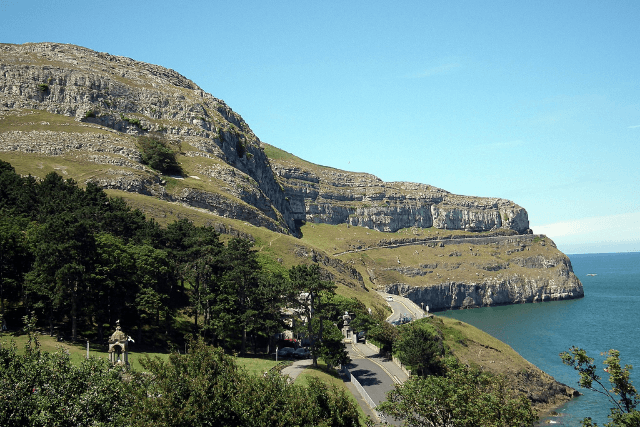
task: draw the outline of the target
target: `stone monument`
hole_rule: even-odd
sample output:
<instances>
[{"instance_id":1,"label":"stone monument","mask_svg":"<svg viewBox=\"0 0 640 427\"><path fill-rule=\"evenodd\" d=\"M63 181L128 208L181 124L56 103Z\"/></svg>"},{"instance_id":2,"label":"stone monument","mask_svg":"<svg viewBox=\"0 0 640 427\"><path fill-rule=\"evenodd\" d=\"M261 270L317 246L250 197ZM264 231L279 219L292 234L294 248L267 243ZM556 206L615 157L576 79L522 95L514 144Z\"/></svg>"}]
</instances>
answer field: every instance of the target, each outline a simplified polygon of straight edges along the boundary
<instances>
[{"instance_id":1,"label":"stone monument","mask_svg":"<svg viewBox=\"0 0 640 427\"><path fill-rule=\"evenodd\" d=\"M110 362L115 365L120 365L129 366L128 357L128 345L129 337L120 329L119 320L116 323L116 331L110 336L108 352Z\"/></svg>"},{"instance_id":2,"label":"stone monument","mask_svg":"<svg viewBox=\"0 0 640 427\"><path fill-rule=\"evenodd\" d=\"M343 326L342 331L344 339L348 340L352 339L352 333L350 325L351 317L347 311L346 310L343 316Z\"/></svg>"}]
</instances>

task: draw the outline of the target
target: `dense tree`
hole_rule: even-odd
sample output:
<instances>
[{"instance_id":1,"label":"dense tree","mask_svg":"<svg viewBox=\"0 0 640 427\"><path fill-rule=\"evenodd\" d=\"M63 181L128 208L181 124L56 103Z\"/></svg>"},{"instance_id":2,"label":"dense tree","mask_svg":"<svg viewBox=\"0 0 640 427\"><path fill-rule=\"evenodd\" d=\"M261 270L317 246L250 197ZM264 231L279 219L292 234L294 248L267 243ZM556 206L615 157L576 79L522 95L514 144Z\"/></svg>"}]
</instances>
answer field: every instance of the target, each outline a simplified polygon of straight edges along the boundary
<instances>
[{"instance_id":1,"label":"dense tree","mask_svg":"<svg viewBox=\"0 0 640 427\"><path fill-rule=\"evenodd\" d=\"M322 319L322 312L324 308L321 298L322 294L334 294L336 286L332 282L323 280L320 273L320 268L316 263L309 266L305 265L300 265L292 267L289 271L289 276L292 283L292 289L296 297L294 301L297 305L297 308L303 312L307 320L307 331L311 346L311 352L313 360L313 365L317 367L317 360L319 352L319 344L322 339L323 333L323 322L320 321L318 330L313 330L313 320L316 316Z\"/></svg>"},{"instance_id":2,"label":"dense tree","mask_svg":"<svg viewBox=\"0 0 640 427\"><path fill-rule=\"evenodd\" d=\"M135 304L138 314L138 342L142 342L142 332L144 326L152 326L159 327L162 314L166 320L171 318L171 314L168 310L168 303L170 283L171 282L169 261L166 252L155 248L149 245L136 245L130 244L128 248L133 257L135 265L135 270L132 281L137 285L137 293L135 297Z\"/></svg>"},{"instance_id":3,"label":"dense tree","mask_svg":"<svg viewBox=\"0 0 640 427\"><path fill-rule=\"evenodd\" d=\"M342 332L338 327L336 323L332 321L324 319L321 320L317 318L313 320L315 333L319 333L319 322L322 321L323 325L323 333L318 345L318 353L329 366L336 366L340 364L347 364L351 362L350 358L347 351Z\"/></svg>"},{"instance_id":4,"label":"dense tree","mask_svg":"<svg viewBox=\"0 0 640 427\"><path fill-rule=\"evenodd\" d=\"M138 138L138 144L140 148L142 163L147 165L163 173L169 174L182 175L182 169L176 158L175 153L170 146L169 142L161 134L156 134L148 136L142 136Z\"/></svg>"},{"instance_id":5,"label":"dense tree","mask_svg":"<svg viewBox=\"0 0 640 427\"><path fill-rule=\"evenodd\" d=\"M388 353L392 352L394 343L395 343L399 336L399 332L398 328L383 320L384 321L380 321L369 330L368 337L376 341L381 347L381 351Z\"/></svg>"},{"instance_id":6,"label":"dense tree","mask_svg":"<svg viewBox=\"0 0 640 427\"><path fill-rule=\"evenodd\" d=\"M148 358L140 360L145 372L127 371L111 365L105 359L89 358L76 365L72 364L67 353L61 350L51 353L41 351L34 333L35 322L33 318L26 320L29 340L24 352L20 354L14 345L0 344L0 425L9 427L30 425L41 426L213 426L357 426L359 417L356 406L344 391L312 378L308 387L289 383L286 378L278 374L258 376L248 374L220 349L205 345L202 339L190 340L188 354L171 354L168 361Z\"/></svg>"},{"instance_id":7,"label":"dense tree","mask_svg":"<svg viewBox=\"0 0 640 427\"><path fill-rule=\"evenodd\" d=\"M37 204L36 187L36 183L34 178L30 176L26 178L21 177L15 173L15 169L8 163L0 160L0 212L4 212L7 215L31 215L34 211Z\"/></svg>"},{"instance_id":8,"label":"dense tree","mask_svg":"<svg viewBox=\"0 0 640 427\"><path fill-rule=\"evenodd\" d=\"M241 340L241 353L245 354L246 348L247 332L257 323L258 307L259 274L260 268L255 251L252 249L253 243L247 240L233 237L228 243L224 255L224 264L225 272L223 276L224 290L228 293L225 297L230 304L229 309L224 313L220 313L224 316L225 322L224 329L229 332L236 328Z\"/></svg>"},{"instance_id":9,"label":"dense tree","mask_svg":"<svg viewBox=\"0 0 640 427\"><path fill-rule=\"evenodd\" d=\"M0 215L0 315L3 319L0 323L0 327L6 327L5 308L5 299L7 296L20 294L20 287L24 274L30 269L30 256L23 230L27 228L28 223L25 218L19 216L15 217L7 215Z\"/></svg>"},{"instance_id":10,"label":"dense tree","mask_svg":"<svg viewBox=\"0 0 640 427\"><path fill-rule=\"evenodd\" d=\"M580 348L572 347L570 351L559 354L563 363L574 368L580 374L579 386L605 395L612 405L610 416L611 422L605 425L610 427L627 426L640 426L640 412L637 408L640 403L640 396L630 380L631 365L621 366L619 351L612 349L602 354L608 357L602 362L608 367L604 369L609 375L609 382L612 388L608 389L603 383L602 379L597 373L597 367L593 363L594 359L587 356L586 351ZM598 426L589 418L585 418L582 422L583 426Z\"/></svg>"},{"instance_id":11,"label":"dense tree","mask_svg":"<svg viewBox=\"0 0 640 427\"><path fill-rule=\"evenodd\" d=\"M441 367L441 358L444 354L444 345L441 334L432 324L428 323L428 319L421 319L399 327L399 336L394 345L394 349L398 352L398 356L401 362L406 365L411 367L413 372L420 376L440 373Z\"/></svg>"},{"instance_id":12,"label":"dense tree","mask_svg":"<svg viewBox=\"0 0 640 427\"><path fill-rule=\"evenodd\" d=\"M31 317L25 321L29 336L29 341L24 352L20 354L14 345L0 344L0 425L9 427L14 426L116 426L128 424L126 418L130 401L122 376L122 372L112 366L104 359L90 358L77 365L72 364L67 353L60 351L50 353L41 351L34 333L35 319Z\"/></svg>"},{"instance_id":13,"label":"dense tree","mask_svg":"<svg viewBox=\"0 0 640 427\"><path fill-rule=\"evenodd\" d=\"M445 374L441 376L412 377L403 384L399 385L388 394L388 400L377 407L385 414L404 421L404 425L409 427L430 426L474 427L479 426L494 427L519 426L531 426L537 418L532 410L530 401L523 395L519 395L509 390L504 379L461 364L454 359L447 359L445 363Z\"/></svg>"},{"instance_id":14,"label":"dense tree","mask_svg":"<svg viewBox=\"0 0 640 427\"><path fill-rule=\"evenodd\" d=\"M126 245L122 238L106 233L98 233L96 237L96 258L90 293L92 322L96 324L99 342L104 340L104 326L113 325L119 319L125 324L136 325L138 320L130 314L137 312L134 303L138 287L135 281L136 271L135 258L130 246Z\"/></svg>"},{"instance_id":15,"label":"dense tree","mask_svg":"<svg viewBox=\"0 0 640 427\"><path fill-rule=\"evenodd\" d=\"M177 236L182 236L182 248L179 243L174 246L178 249L174 252L178 261L182 266L179 270L180 277L189 281L190 285L189 297L191 302L191 308L190 312L194 317L194 324L197 332L199 315L203 314L202 325L205 333L215 336L218 331L216 328L220 326L214 320L215 300L222 288L222 277L224 270L222 258L224 247L219 238L219 234L209 227L199 228L191 228L184 224L176 224L171 230L174 240L178 242Z\"/></svg>"},{"instance_id":16,"label":"dense tree","mask_svg":"<svg viewBox=\"0 0 640 427\"><path fill-rule=\"evenodd\" d=\"M48 310L50 333L53 334L53 322L56 311L66 305L71 320L72 341L77 339L77 324L80 313L85 307L81 306L85 299L88 283L93 266L95 254L95 241L94 236L85 224L71 214L63 212L59 214L48 216L43 224L31 229L30 240L34 257L33 269L27 274L28 292L31 300L39 310Z\"/></svg>"}]
</instances>

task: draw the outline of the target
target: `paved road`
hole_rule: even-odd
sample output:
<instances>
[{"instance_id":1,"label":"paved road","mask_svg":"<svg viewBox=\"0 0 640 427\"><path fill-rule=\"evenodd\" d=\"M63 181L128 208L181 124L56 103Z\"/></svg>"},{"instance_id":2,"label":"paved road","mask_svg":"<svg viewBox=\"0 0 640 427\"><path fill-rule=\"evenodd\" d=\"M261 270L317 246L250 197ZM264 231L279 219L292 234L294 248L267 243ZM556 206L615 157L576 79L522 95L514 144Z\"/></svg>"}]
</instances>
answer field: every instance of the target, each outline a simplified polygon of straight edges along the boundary
<instances>
[{"instance_id":1,"label":"paved road","mask_svg":"<svg viewBox=\"0 0 640 427\"><path fill-rule=\"evenodd\" d=\"M360 383L364 389L370 396L374 403L378 404L386 400L386 394L390 391L394 389L396 383L404 382L408 376L396 365L392 362L384 359L373 350L363 344L357 343L352 343L348 348L352 363L348 365L349 371ZM401 425L401 423L393 420L386 420L393 425Z\"/></svg>"},{"instance_id":2,"label":"paved road","mask_svg":"<svg viewBox=\"0 0 640 427\"><path fill-rule=\"evenodd\" d=\"M388 323L397 320L404 315L409 315L414 320L422 318L424 315L423 309L407 298L398 295L394 295L378 291L376 292L384 298L392 309L393 313L387 319Z\"/></svg>"}]
</instances>

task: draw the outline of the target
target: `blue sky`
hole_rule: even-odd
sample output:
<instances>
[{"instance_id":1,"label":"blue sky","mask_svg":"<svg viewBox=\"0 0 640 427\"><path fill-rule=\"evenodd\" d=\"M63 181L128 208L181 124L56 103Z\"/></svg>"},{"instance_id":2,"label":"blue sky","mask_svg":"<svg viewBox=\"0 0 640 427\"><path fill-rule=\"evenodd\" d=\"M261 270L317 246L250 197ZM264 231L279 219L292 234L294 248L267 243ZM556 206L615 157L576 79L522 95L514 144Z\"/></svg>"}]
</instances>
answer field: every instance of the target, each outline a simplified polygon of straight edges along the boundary
<instances>
[{"instance_id":1,"label":"blue sky","mask_svg":"<svg viewBox=\"0 0 640 427\"><path fill-rule=\"evenodd\" d=\"M386 181L412 181L430 184L455 193L511 199L527 209L533 231L549 235L565 253L640 251L640 47L640 1L544 1L531 2L343 1L304 2L294 1L120 2L0 0L0 42L15 43L50 41L68 43L173 68L241 114L260 139L314 163L373 174Z\"/></svg>"}]
</instances>

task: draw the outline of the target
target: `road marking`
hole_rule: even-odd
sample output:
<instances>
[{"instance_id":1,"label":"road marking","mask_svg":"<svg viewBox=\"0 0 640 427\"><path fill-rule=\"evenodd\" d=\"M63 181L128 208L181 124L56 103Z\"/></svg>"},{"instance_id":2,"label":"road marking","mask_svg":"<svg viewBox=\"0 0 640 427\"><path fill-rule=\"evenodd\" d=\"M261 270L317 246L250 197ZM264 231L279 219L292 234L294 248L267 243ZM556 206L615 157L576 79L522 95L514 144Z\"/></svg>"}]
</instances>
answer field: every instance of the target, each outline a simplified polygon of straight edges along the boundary
<instances>
[{"instance_id":1,"label":"road marking","mask_svg":"<svg viewBox=\"0 0 640 427\"><path fill-rule=\"evenodd\" d=\"M409 312L417 318L418 314L418 313L410 309L403 301L400 300L396 302L398 302L404 306Z\"/></svg>"},{"instance_id":2,"label":"road marking","mask_svg":"<svg viewBox=\"0 0 640 427\"><path fill-rule=\"evenodd\" d=\"M383 365L376 361L364 355L360 349L358 348L353 344L352 343L352 348L358 353L362 355L366 359L374 363L383 369L384 372L397 384L401 384L401 382L396 376L391 374Z\"/></svg>"}]
</instances>

